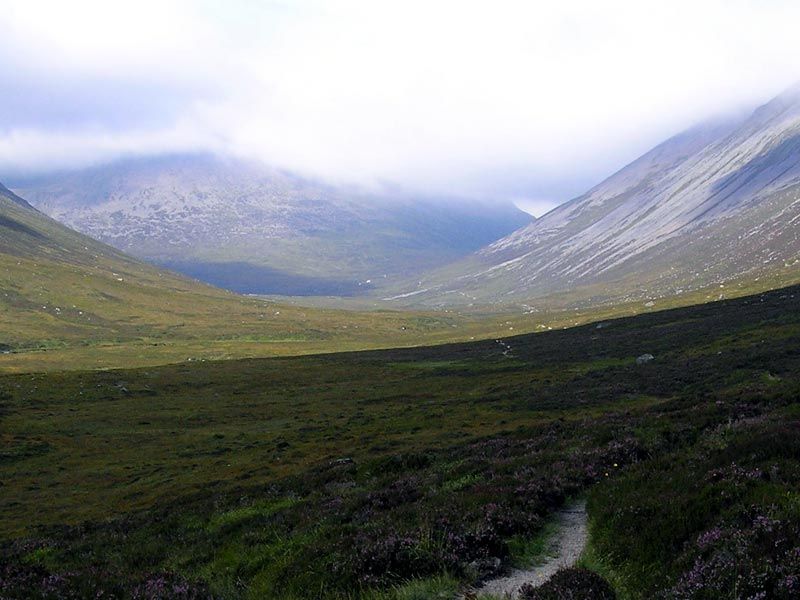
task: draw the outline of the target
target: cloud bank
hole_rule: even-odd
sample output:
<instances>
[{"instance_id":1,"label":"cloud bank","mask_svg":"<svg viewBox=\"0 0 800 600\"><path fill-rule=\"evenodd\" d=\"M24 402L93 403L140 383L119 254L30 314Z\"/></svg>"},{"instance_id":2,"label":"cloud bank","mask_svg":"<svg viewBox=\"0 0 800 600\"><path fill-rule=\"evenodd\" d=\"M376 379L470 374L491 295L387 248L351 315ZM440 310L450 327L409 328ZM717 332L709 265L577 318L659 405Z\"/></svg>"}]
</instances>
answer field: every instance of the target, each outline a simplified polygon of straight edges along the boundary
<instances>
[{"instance_id":1,"label":"cloud bank","mask_svg":"<svg viewBox=\"0 0 800 600\"><path fill-rule=\"evenodd\" d=\"M505 197L543 209L575 195L666 137L715 114L758 104L800 79L800 54L796 50L796 25L800 20L800 4L792 1L703 0L662 2L615 0L602 2L468 1L299 0L291 2L141 0L137 2L6 0L0 18L0 68L3 74L0 102L0 175L78 167L130 154L206 150L238 154L328 179L362 183L391 182L426 191Z\"/></svg>"}]
</instances>

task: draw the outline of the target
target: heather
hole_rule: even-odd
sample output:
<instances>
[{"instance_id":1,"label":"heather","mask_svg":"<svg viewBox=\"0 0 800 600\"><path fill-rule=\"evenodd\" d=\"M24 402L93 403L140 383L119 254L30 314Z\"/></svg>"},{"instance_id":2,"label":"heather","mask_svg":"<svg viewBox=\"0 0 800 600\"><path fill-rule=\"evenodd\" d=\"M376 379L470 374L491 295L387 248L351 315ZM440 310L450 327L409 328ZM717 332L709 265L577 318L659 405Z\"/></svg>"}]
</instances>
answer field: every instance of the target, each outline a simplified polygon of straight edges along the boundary
<instances>
[{"instance_id":1,"label":"heather","mask_svg":"<svg viewBox=\"0 0 800 600\"><path fill-rule=\"evenodd\" d=\"M644 597L651 593L664 598L709 600L720 597L786 599L800 596L800 420L795 404L797 389L772 401L786 407L767 413L764 406L750 408L760 416L743 418L709 430L690 448L661 457L649 468L634 468L617 480L597 487L590 497L593 519L595 549L625 578L632 597Z\"/></svg>"},{"instance_id":2,"label":"heather","mask_svg":"<svg viewBox=\"0 0 800 600\"><path fill-rule=\"evenodd\" d=\"M557 572L554 576L541 586L535 588L529 584L523 586L520 594L521 600L615 600L616 596L610 585L599 575L585 568L565 568Z\"/></svg>"},{"instance_id":3,"label":"heather","mask_svg":"<svg viewBox=\"0 0 800 600\"><path fill-rule=\"evenodd\" d=\"M123 371L15 375L0 378L4 451L0 457L3 590L7 597L42 597L43 581L57 581L56 596L127 598L453 598L456 591L535 559L530 552L552 513L574 497L587 496L594 572L566 570L536 594L570 598L586 587L607 595L609 581L619 597L791 597L796 591L800 416L800 315L792 290L506 340L507 347L494 342L298 358L181 365ZM655 360L636 364L644 352Z\"/></svg>"}]
</instances>

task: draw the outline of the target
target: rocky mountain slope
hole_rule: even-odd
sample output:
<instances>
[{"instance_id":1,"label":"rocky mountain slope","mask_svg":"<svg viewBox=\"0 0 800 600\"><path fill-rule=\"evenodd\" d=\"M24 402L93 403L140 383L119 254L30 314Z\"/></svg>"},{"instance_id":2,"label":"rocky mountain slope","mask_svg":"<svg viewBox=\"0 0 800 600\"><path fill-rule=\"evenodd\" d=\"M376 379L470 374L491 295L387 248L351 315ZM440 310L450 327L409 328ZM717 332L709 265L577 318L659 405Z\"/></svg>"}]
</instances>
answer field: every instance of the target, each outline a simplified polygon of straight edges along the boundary
<instances>
[{"instance_id":1,"label":"rocky mountain slope","mask_svg":"<svg viewBox=\"0 0 800 600\"><path fill-rule=\"evenodd\" d=\"M172 335L177 338L199 337L220 331L226 320L234 318L252 328L259 321L242 315L264 308L251 306L254 302L139 261L105 244L73 231L31 207L27 202L0 185L0 350L44 349L78 344L87 348L99 342L119 342Z\"/></svg>"},{"instance_id":2,"label":"rocky mountain slope","mask_svg":"<svg viewBox=\"0 0 800 600\"><path fill-rule=\"evenodd\" d=\"M741 121L702 125L668 140L583 195L464 260L429 275L415 287L398 291L396 302L431 304L479 304L497 302L520 302L557 294L575 301L650 298L675 294L744 277L756 277L773 269L792 268L800 254L800 86L782 94Z\"/></svg>"},{"instance_id":3,"label":"rocky mountain slope","mask_svg":"<svg viewBox=\"0 0 800 600\"><path fill-rule=\"evenodd\" d=\"M481 319L440 312L337 310L305 307L231 293L156 267L70 229L31 207L26 201L0 185L0 372L128 367L203 360L307 354L438 343L481 337L495 337L509 329L504 319Z\"/></svg>"},{"instance_id":4,"label":"rocky mountain slope","mask_svg":"<svg viewBox=\"0 0 800 600\"><path fill-rule=\"evenodd\" d=\"M17 183L15 190L44 212L71 227L133 255L237 291L259 293L316 294L353 294L397 277L413 275L464 256L530 222L532 218L512 206L460 200L427 199L402 195L371 195L358 190L333 187L255 163L201 154L127 160L78 172L57 174Z\"/></svg>"}]
</instances>

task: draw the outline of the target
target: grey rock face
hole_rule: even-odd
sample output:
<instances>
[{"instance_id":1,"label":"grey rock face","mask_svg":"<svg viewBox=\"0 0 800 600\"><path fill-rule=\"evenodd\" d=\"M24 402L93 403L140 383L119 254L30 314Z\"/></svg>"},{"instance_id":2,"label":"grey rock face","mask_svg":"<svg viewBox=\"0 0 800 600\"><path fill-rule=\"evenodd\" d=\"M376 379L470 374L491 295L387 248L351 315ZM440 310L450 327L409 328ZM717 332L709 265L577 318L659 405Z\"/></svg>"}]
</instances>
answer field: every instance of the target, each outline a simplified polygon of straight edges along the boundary
<instances>
[{"instance_id":1,"label":"grey rock face","mask_svg":"<svg viewBox=\"0 0 800 600\"><path fill-rule=\"evenodd\" d=\"M73 173L63 173L20 182L14 187L40 210L67 225L140 258L164 264L201 279L212 273L221 285L244 292L251 281L267 277L277 282L298 276L364 283L366 288L400 276L410 276L464 256L532 221L513 205L393 194L372 194L358 189L333 186L249 161L205 155L180 155L126 160ZM313 288L313 280L302 280Z\"/></svg>"},{"instance_id":2,"label":"grey rock face","mask_svg":"<svg viewBox=\"0 0 800 600\"><path fill-rule=\"evenodd\" d=\"M601 293L643 300L703 286L797 260L800 250L800 87L791 89L741 121L709 124L694 128L663 143L591 190L452 267L432 274L420 282L414 302L425 304L453 304L520 301L591 285L609 287Z\"/></svg>"}]
</instances>

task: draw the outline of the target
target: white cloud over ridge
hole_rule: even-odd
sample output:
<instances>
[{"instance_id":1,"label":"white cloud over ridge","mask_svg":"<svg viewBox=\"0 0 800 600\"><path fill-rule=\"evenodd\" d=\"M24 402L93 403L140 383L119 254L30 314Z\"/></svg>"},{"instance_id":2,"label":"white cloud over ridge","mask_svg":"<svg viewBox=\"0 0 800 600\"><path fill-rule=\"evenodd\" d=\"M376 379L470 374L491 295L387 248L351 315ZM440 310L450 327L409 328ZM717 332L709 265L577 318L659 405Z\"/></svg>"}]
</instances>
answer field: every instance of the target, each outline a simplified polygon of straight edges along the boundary
<instances>
[{"instance_id":1,"label":"white cloud over ridge","mask_svg":"<svg viewBox=\"0 0 800 600\"><path fill-rule=\"evenodd\" d=\"M671 134L713 114L764 101L800 77L800 58L794 39L800 4L790 1L703 0L583 2L407 0L403 2L343 0L286 2L145 0L137 2L6 0L0 15L0 66L3 72L0 114L0 173L79 166L127 154L211 149L260 158L269 163L332 179L361 182L392 181L425 190L564 200Z\"/></svg>"}]
</instances>

